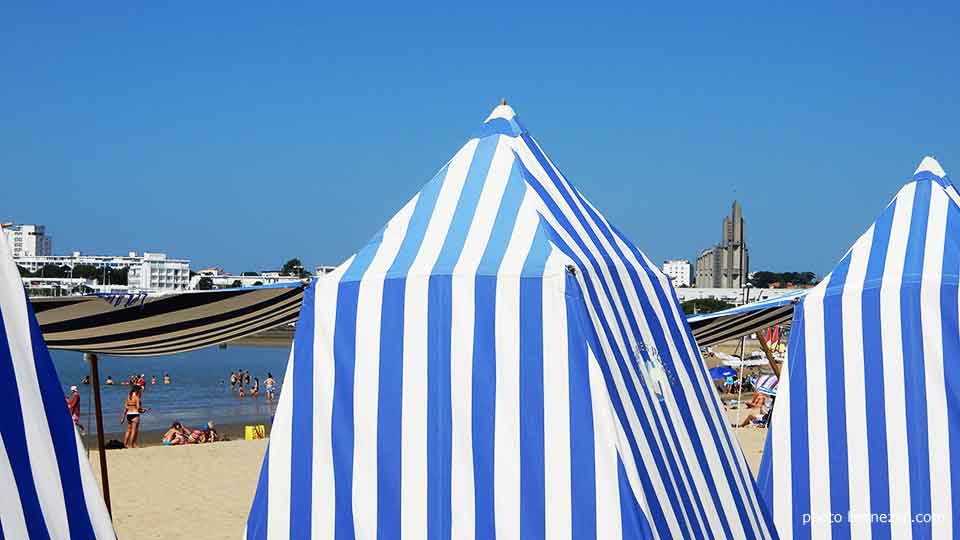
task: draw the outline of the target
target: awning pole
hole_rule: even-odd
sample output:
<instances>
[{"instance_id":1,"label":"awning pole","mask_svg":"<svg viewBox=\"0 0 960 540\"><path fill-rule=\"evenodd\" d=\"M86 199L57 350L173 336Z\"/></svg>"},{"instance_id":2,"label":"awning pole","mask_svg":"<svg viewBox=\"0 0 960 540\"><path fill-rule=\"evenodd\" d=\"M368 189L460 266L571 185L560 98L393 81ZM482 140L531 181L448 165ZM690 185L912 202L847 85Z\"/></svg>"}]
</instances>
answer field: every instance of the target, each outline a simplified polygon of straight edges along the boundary
<instances>
[{"instance_id":1,"label":"awning pole","mask_svg":"<svg viewBox=\"0 0 960 540\"><path fill-rule=\"evenodd\" d=\"M90 365L94 396L95 413L97 429L97 438L103 494L107 509L112 518L109 484L104 439L104 433L102 409L100 386L100 378L98 368L98 358L96 353L85 353L84 356Z\"/></svg>"}]
</instances>

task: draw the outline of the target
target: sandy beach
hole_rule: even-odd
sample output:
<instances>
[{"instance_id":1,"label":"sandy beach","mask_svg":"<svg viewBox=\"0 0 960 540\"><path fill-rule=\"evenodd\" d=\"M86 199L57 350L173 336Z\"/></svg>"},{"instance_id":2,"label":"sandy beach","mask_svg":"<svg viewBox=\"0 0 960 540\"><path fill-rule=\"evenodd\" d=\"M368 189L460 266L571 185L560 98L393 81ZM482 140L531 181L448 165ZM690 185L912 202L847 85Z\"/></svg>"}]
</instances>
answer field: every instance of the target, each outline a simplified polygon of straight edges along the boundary
<instances>
[{"instance_id":1,"label":"sandy beach","mask_svg":"<svg viewBox=\"0 0 960 540\"><path fill-rule=\"evenodd\" d=\"M248 441L236 440L211 444L173 447L154 446L130 450L110 450L107 454L114 522L119 539L183 539L236 540L240 538L254 493L266 445L266 440ZM736 430L751 468L755 474L760 462L766 430L750 427ZM90 455L92 465L99 480L99 463L94 450ZM736 411L726 411L731 421L736 417Z\"/></svg>"}]
</instances>

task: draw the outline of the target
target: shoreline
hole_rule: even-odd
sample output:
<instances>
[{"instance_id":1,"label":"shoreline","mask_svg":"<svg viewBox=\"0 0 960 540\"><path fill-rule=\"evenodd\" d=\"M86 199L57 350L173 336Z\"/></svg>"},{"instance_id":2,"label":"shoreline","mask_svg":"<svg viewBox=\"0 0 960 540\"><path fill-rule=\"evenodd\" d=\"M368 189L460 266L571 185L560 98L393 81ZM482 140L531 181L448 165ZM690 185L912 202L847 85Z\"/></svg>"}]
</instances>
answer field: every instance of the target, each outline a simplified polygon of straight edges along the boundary
<instances>
[{"instance_id":1,"label":"shoreline","mask_svg":"<svg viewBox=\"0 0 960 540\"><path fill-rule=\"evenodd\" d=\"M215 429L223 438L220 442L226 442L244 440L244 428L248 425L257 425L248 423L215 423ZM161 440L167 429L152 429L148 430L141 430L138 436L138 449L157 446L163 446ZM97 450L97 442L96 431L88 429L87 433L81 437L85 447L92 452ZM116 440L122 442L125 431L116 432L106 431L104 435L105 444L112 440ZM270 421L266 420L262 422L265 432L265 438L269 437L271 429ZM191 426L184 426L191 429L202 428L206 426ZM179 445L183 446L198 446L196 445ZM206 445L212 443L202 443Z\"/></svg>"}]
</instances>

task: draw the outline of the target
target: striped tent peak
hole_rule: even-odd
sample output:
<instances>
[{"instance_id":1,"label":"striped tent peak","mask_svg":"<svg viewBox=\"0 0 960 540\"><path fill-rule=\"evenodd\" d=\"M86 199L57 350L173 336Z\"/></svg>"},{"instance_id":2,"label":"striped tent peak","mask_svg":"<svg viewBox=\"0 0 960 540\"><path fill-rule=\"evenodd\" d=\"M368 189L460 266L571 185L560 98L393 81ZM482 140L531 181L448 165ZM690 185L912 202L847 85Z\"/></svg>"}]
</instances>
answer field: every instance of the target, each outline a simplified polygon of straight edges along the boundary
<instances>
[{"instance_id":1,"label":"striped tent peak","mask_svg":"<svg viewBox=\"0 0 960 540\"><path fill-rule=\"evenodd\" d=\"M83 446L64 401L59 380L33 311L28 301L16 266L9 251L5 236L0 233L0 411L0 486L0 538L115 539L112 524Z\"/></svg>"},{"instance_id":2,"label":"striped tent peak","mask_svg":"<svg viewBox=\"0 0 960 540\"><path fill-rule=\"evenodd\" d=\"M946 177L946 173L938 161L933 156L924 156L914 174L918 174L922 172L929 172L940 178Z\"/></svg>"},{"instance_id":3,"label":"striped tent peak","mask_svg":"<svg viewBox=\"0 0 960 540\"><path fill-rule=\"evenodd\" d=\"M411 275L445 275L449 274L542 276L546 272L562 272L574 262L572 239L556 230L569 219L563 212L581 204L586 211L596 215L604 225L612 228L593 206L562 176L522 124L512 106L501 104L496 107L462 147L387 223L372 239L342 265L342 272L333 272L327 277L348 282L380 276L395 278ZM437 259L424 262L417 254L423 246L418 239L443 236L443 246ZM506 250L513 231L527 226L531 244L524 250ZM659 268L638 252L647 274L659 280L661 276ZM388 238L402 238L401 242L390 250L383 249ZM545 269L546 254L556 252L551 270ZM604 251L601 255L609 264L617 263ZM512 255L523 259L510 261L503 259ZM384 261L385 252L394 258Z\"/></svg>"},{"instance_id":4,"label":"striped tent peak","mask_svg":"<svg viewBox=\"0 0 960 540\"><path fill-rule=\"evenodd\" d=\"M809 294L819 298L840 294L853 288L865 290L876 289L890 285L889 276L884 279L883 267L874 265L862 281L851 284L847 278L852 258L856 256L858 251L883 254L883 261L889 247L887 243L878 244L877 240L905 239L906 245L917 247L926 243L927 223L932 217L931 212L939 214L937 219L946 219L946 239L944 247L944 261L947 266L960 257L960 199L960 195L939 163L933 157L925 156L909 181L903 185L891 201L860 237L855 241L835 267ZM932 276L939 280L941 268L923 268L922 264L905 264L899 283L920 283L924 278ZM957 283L957 272L943 274L943 280ZM899 207L901 216L907 217L896 218Z\"/></svg>"}]
</instances>

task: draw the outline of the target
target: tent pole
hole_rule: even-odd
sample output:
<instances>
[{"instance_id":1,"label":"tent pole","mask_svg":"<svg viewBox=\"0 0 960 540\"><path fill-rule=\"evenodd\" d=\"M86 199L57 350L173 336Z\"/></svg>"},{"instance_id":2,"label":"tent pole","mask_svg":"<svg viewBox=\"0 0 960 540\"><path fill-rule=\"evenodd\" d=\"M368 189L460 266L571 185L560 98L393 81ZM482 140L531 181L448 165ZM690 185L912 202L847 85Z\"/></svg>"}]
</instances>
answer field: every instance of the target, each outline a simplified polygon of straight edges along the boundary
<instances>
[{"instance_id":1,"label":"tent pole","mask_svg":"<svg viewBox=\"0 0 960 540\"><path fill-rule=\"evenodd\" d=\"M757 333L759 346L765 354L770 367L779 380L780 374L780 368L777 364L774 357L773 353L770 349L764 337L761 337L759 331Z\"/></svg>"},{"instance_id":2,"label":"tent pole","mask_svg":"<svg viewBox=\"0 0 960 540\"><path fill-rule=\"evenodd\" d=\"M103 494L108 513L112 516L108 475L105 450L102 408L97 354L93 353L84 353L85 359L90 363L92 381L94 393L95 414L97 429L97 438L102 485Z\"/></svg>"}]
</instances>

